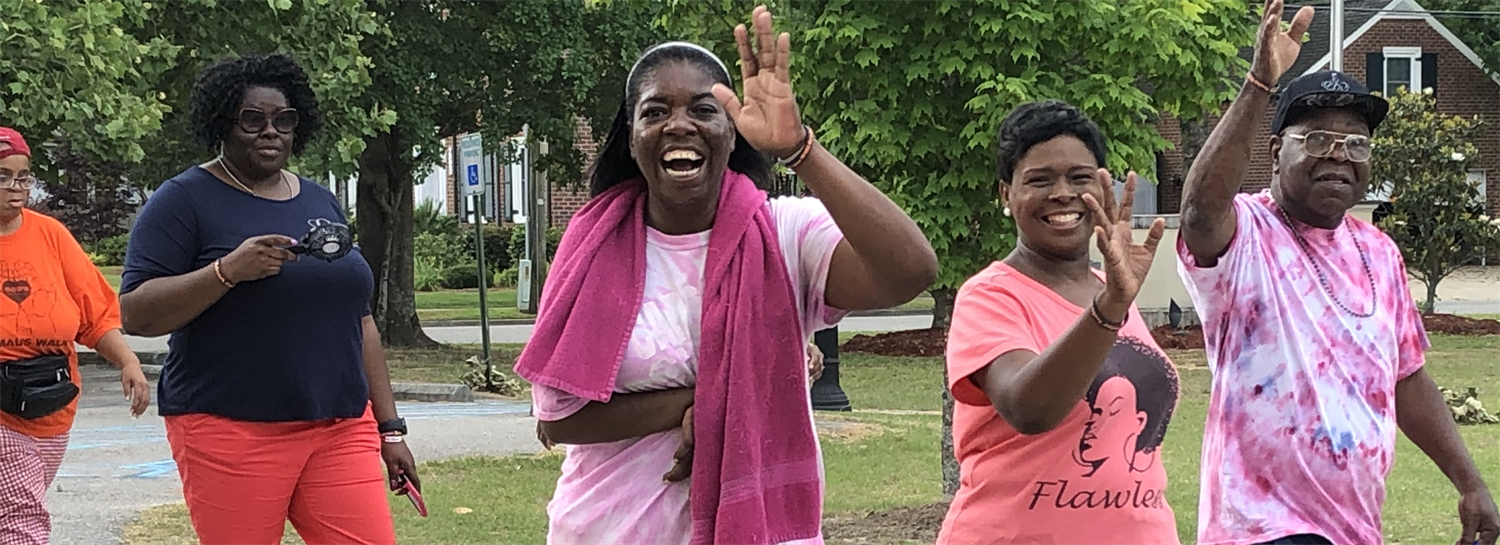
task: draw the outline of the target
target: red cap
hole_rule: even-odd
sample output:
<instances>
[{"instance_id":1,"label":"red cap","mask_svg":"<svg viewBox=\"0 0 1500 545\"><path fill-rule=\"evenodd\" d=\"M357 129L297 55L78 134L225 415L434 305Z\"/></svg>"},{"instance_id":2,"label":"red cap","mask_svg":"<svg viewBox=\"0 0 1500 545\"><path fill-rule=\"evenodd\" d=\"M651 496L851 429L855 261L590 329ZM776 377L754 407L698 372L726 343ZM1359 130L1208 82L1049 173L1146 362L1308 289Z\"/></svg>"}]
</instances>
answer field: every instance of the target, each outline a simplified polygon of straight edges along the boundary
<instances>
[{"instance_id":1,"label":"red cap","mask_svg":"<svg viewBox=\"0 0 1500 545\"><path fill-rule=\"evenodd\" d=\"M32 156L30 148L20 133L12 128L0 126L0 160L13 155L24 155L28 157Z\"/></svg>"}]
</instances>

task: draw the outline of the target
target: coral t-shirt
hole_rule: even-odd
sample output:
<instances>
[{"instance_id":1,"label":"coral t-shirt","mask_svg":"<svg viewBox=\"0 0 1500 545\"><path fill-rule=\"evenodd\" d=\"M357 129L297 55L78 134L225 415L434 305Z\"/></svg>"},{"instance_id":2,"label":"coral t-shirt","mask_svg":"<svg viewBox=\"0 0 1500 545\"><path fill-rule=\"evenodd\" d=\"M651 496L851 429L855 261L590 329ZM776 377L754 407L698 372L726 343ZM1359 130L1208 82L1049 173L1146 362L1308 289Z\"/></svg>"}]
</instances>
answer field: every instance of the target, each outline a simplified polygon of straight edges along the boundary
<instances>
[{"instance_id":1,"label":"coral t-shirt","mask_svg":"<svg viewBox=\"0 0 1500 545\"><path fill-rule=\"evenodd\" d=\"M1167 481L1160 448L1178 400L1178 377L1174 366L1153 340L1137 309L1132 306L1127 320L1085 396L1055 429L1027 436L1010 427L970 377L1002 354L1021 349L1040 354L1088 312L1003 262L996 262L965 282L956 296L946 352L950 388L955 401L953 424L955 455L960 465L960 485L938 536L938 544L1178 544L1175 516L1164 495Z\"/></svg>"},{"instance_id":2,"label":"coral t-shirt","mask_svg":"<svg viewBox=\"0 0 1500 545\"><path fill-rule=\"evenodd\" d=\"M81 385L74 342L93 348L105 333L121 327L118 300L110 285L66 227L53 218L30 210L23 210L22 224L17 232L0 237L0 307L0 362L10 362L48 355L65 355L69 358L73 383ZM73 423L77 405L76 400L55 414L29 421L0 411L0 423L13 430L36 437L52 437L68 432Z\"/></svg>"}]
</instances>

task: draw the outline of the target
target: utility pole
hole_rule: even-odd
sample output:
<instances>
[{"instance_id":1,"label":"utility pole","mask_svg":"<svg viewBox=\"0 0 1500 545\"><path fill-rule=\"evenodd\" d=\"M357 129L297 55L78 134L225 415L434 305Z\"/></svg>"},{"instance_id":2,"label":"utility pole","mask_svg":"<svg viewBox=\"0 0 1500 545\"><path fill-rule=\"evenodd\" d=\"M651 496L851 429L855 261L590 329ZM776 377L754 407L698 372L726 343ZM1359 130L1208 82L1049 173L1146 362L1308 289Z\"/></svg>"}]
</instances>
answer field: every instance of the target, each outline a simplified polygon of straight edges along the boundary
<instances>
[{"instance_id":1,"label":"utility pole","mask_svg":"<svg viewBox=\"0 0 1500 545\"><path fill-rule=\"evenodd\" d=\"M1343 72L1344 36L1344 0L1331 0L1330 37L1332 41L1330 50L1331 54L1331 70Z\"/></svg>"}]
</instances>

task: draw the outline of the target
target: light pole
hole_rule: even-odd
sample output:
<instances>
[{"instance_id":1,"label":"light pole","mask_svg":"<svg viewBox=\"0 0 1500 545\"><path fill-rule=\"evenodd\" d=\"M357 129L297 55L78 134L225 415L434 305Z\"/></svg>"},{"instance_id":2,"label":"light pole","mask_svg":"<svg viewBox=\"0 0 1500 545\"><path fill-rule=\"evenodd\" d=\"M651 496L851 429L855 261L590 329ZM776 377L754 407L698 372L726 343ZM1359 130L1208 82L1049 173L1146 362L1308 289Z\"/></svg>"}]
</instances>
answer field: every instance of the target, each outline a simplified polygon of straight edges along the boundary
<instances>
[{"instance_id":1,"label":"light pole","mask_svg":"<svg viewBox=\"0 0 1500 545\"><path fill-rule=\"evenodd\" d=\"M1343 55L1344 29L1343 0L1331 0L1330 32L1331 46L1331 70L1343 72Z\"/></svg>"},{"instance_id":2,"label":"light pole","mask_svg":"<svg viewBox=\"0 0 1500 545\"><path fill-rule=\"evenodd\" d=\"M822 353L824 369L822 375L813 383L810 394L813 409L827 411L851 411L852 407L839 382L838 327L834 327L818 331L814 335L814 343Z\"/></svg>"}]
</instances>

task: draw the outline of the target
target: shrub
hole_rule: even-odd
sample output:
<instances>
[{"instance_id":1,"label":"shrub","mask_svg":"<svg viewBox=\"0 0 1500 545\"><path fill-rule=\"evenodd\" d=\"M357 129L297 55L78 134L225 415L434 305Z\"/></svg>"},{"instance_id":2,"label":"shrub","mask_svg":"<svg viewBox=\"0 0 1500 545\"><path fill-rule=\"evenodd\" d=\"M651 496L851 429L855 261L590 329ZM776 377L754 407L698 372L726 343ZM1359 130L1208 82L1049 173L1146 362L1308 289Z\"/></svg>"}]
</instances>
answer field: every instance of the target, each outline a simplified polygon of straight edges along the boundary
<instances>
[{"instance_id":1,"label":"shrub","mask_svg":"<svg viewBox=\"0 0 1500 545\"><path fill-rule=\"evenodd\" d=\"M521 260L525 259L525 228L518 227L511 232L508 247L508 252L512 263L518 265ZM546 233L547 247L547 258L549 263L555 253L563 231L558 228L554 227L548 229Z\"/></svg>"},{"instance_id":2,"label":"shrub","mask_svg":"<svg viewBox=\"0 0 1500 545\"><path fill-rule=\"evenodd\" d=\"M514 232L520 231L524 233L524 227L505 224L488 224L483 225L483 234L486 269L492 271L498 271L511 267L513 262L509 249L509 244ZM463 243L465 253L469 259L477 262L477 248L472 225L465 225Z\"/></svg>"},{"instance_id":3,"label":"shrub","mask_svg":"<svg viewBox=\"0 0 1500 545\"><path fill-rule=\"evenodd\" d=\"M87 250L96 266L119 266L123 265L129 234L120 234L101 239Z\"/></svg>"}]
</instances>

